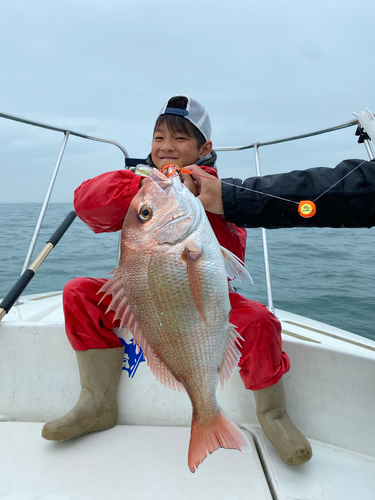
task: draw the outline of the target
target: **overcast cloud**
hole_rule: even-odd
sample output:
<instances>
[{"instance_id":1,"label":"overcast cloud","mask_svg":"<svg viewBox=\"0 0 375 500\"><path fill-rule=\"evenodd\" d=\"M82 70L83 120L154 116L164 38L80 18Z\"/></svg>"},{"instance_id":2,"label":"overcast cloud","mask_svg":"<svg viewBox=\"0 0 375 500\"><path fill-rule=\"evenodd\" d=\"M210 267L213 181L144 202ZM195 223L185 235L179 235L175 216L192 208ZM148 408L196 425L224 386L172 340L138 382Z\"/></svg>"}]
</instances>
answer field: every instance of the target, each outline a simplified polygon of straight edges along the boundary
<instances>
[{"instance_id":1,"label":"overcast cloud","mask_svg":"<svg viewBox=\"0 0 375 500\"><path fill-rule=\"evenodd\" d=\"M375 111L374 1L364 0L360 3L346 0L283 1L219 0L61 0L3 0L0 5L0 111L118 141L135 157L145 157L149 152L153 125L159 110L166 99L175 94L190 94L203 103L212 118L214 146L242 145L318 129L352 120L352 111L359 112L365 107ZM43 200L63 138L62 134L36 129L0 118L0 167L2 182L0 202L39 202ZM366 157L364 148L355 141L354 127L301 143L261 150L262 174L321 165L332 166L347 157ZM75 188L85 179L123 166L123 156L115 147L70 137L51 201L71 202ZM218 164L221 177L236 176L244 178L255 174L253 152L221 153Z\"/></svg>"}]
</instances>

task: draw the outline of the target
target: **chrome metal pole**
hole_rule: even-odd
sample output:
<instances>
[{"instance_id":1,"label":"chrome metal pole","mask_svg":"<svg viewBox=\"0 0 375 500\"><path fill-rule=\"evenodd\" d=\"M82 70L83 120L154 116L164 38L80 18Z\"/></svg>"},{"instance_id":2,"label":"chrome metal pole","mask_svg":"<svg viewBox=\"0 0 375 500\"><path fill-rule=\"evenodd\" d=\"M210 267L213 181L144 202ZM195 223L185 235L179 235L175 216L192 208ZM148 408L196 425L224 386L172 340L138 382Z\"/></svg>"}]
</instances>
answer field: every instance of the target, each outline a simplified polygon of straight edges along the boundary
<instances>
[{"instance_id":1,"label":"chrome metal pole","mask_svg":"<svg viewBox=\"0 0 375 500\"><path fill-rule=\"evenodd\" d=\"M352 120L336 126L335 126L315 131L297 135L279 139L255 143L243 146L227 147L215 147L214 150L217 151L239 151L247 149L255 148L257 146L264 146L273 145L286 142L297 140L327 133L350 127L358 124L358 120Z\"/></svg>"},{"instance_id":2,"label":"chrome metal pole","mask_svg":"<svg viewBox=\"0 0 375 500\"><path fill-rule=\"evenodd\" d=\"M4 113L0 111L0 117L8 119L26 124L35 126L46 129L70 134L71 135L90 140L111 144L117 146L124 154L125 158L130 157L127 151L121 144L116 141L96 137L66 129L43 123Z\"/></svg>"},{"instance_id":3,"label":"chrome metal pole","mask_svg":"<svg viewBox=\"0 0 375 500\"><path fill-rule=\"evenodd\" d=\"M263 248L265 268L266 277L266 281L268 301L268 309L273 313L275 313L273 302L272 290L270 272L269 260L267 240L266 229L261 227L262 234ZM259 157L259 145L255 143L254 147L256 166L256 170L257 176L261 176L260 162Z\"/></svg>"},{"instance_id":4,"label":"chrome metal pole","mask_svg":"<svg viewBox=\"0 0 375 500\"><path fill-rule=\"evenodd\" d=\"M69 135L69 132L65 132L63 141L52 175L47 191L38 219L25 261L21 274L22 274L28 269L40 230L46 211L56 178L61 162Z\"/></svg>"},{"instance_id":5,"label":"chrome metal pole","mask_svg":"<svg viewBox=\"0 0 375 500\"><path fill-rule=\"evenodd\" d=\"M366 150L370 159L371 160L375 158L375 154L370 140L369 139L365 139L364 142L364 144L366 148Z\"/></svg>"}]
</instances>

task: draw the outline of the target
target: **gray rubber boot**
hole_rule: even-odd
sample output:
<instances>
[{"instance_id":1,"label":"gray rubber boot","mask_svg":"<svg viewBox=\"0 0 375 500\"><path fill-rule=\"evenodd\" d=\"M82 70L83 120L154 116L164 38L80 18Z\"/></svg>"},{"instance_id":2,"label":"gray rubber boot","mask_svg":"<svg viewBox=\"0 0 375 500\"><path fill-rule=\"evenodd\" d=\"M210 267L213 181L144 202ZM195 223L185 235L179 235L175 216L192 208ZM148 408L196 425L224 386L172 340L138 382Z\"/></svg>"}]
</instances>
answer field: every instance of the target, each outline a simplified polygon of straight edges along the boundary
<instances>
[{"instance_id":1,"label":"gray rubber boot","mask_svg":"<svg viewBox=\"0 0 375 500\"><path fill-rule=\"evenodd\" d=\"M312 456L312 450L309 442L295 426L286 412L285 394L281 378L278 383L265 389L254 391L256 406L257 416L263 430L268 439L273 445L281 459L289 465L300 465L308 461Z\"/></svg>"},{"instance_id":2,"label":"gray rubber boot","mask_svg":"<svg viewBox=\"0 0 375 500\"><path fill-rule=\"evenodd\" d=\"M124 347L104 349L93 349L85 351L76 351L82 390L78 401L75 407L62 417L45 424L42 430L42 437L47 440L60 441L71 439L90 432L108 429L116 425L118 413L117 398L117 391L122 371Z\"/></svg>"}]
</instances>

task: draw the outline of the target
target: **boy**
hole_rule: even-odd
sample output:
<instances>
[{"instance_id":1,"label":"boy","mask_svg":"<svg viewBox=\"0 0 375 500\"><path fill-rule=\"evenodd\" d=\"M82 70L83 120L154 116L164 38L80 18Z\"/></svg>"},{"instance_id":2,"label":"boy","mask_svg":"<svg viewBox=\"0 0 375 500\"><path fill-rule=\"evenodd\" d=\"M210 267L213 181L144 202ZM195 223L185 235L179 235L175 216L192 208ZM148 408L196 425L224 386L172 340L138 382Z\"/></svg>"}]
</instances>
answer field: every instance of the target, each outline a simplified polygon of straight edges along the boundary
<instances>
[{"instance_id":1,"label":"boy","mask_svg":"<svg viewBox=\"0 0 375 500\"><path fill-rule=\"evenodd\" d=\"M81 378L82 391L77 405L66 415L45 425L41 435L47 440L66 440L88 432L110 428L117 423L117 406L116 393L122 370L123 350L120 341L113 331L118 322L113 323L114 311L104 314L111 300L109 296L98 305L97 293L106 280L87 278L76 278L68 283L64 289L63 304L68 338L77 355ZM289 419L285 407L285 398L281 378L290 368L289 358L281 349L281 326L278 320L264 305L247 299L236 293L229 291L232 312L229 319L243 338L239 365L241 377L246 388L254 391L258 418L265 433L285 462L292 465L304 464L312 455L310 444ZM151 154L147 160L152 167L160 168L166 160L177 162L186 167L193 164L200 164L204 171L217 177L216 169L214 165L216 156L212 149L210 120L206 111L198 102L188 96L178 96L170 99L163 108L156 122L153 137ZM106 173L85 182L76 190L74 203L77 214L95 232L108 232L120 230L131 200L141 186L143 178L128 170ZM224 217L207 212L207 216L220 243L244 261L247 232L226 221ZM192 178L184 173L186 186L197 196L198 190Z\"/></svg>"}]
</instances>

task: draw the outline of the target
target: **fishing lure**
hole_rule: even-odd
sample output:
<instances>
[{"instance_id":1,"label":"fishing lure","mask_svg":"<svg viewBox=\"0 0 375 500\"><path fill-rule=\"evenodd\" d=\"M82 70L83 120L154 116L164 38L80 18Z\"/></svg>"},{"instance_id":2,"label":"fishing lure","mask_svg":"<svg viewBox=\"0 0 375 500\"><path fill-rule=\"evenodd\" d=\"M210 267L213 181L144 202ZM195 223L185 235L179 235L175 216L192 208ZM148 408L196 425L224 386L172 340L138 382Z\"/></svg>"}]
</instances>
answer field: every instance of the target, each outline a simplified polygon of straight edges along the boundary
<instances>
[{"instance_id":1,"label":"fishing lure","mask_svg":"<svg viewBox=\"0 0 375 500\"><path fill-rule=\"evenodd\" d=\"M189 172L185 169L183 169L182 165L177 162L173 162L167 161L162 164L162 165L159 170L168 178L173 176L177 176L180 175L180 177L183 170L185 174Z\"/></svg>"}]
</instances>

